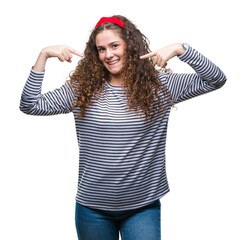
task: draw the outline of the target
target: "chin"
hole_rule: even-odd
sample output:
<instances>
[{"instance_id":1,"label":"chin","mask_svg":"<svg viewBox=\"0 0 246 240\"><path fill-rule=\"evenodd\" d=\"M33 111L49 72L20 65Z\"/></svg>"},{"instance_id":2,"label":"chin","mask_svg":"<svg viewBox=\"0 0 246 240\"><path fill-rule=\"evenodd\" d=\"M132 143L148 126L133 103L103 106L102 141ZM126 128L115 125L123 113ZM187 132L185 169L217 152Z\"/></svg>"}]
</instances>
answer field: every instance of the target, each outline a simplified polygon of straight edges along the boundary
<instances>
[{"instance_id":1,"label":"chin","mask_svg":"<svg viewBox=\"0 0 246 240\"><path fill-rule=\"evenodd\" d=\"M122 68L113 69L107 68L107 69L109 72L110 73L114 75L117 75L121 73L122 72Z\"/></svg>"},{"instance_id":2,"label":"chin","mask_svg":"<svg viewBox=\"0 0 246 240\"><path fill-rule=\"evenodd\" d=\"M120 75L121 71L110 71L109 70L110 74L115 75Z\"/></svg>"}]
</instances>

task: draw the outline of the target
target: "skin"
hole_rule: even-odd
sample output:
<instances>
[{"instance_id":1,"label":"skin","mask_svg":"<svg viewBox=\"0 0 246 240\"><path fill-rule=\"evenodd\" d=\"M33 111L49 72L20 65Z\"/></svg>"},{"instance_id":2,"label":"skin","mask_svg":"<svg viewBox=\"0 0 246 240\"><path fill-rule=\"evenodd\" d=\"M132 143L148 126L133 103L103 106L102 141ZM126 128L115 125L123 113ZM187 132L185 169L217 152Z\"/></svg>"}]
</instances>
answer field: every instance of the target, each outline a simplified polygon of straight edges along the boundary
<instances>
[{"instance_id":1,"label":"skin","mask_svg":"<svg viewBox=\"0 0 246 240\"><path fill-rule=\"evenodd\" d=\"M96 36L96 44L99 54L99 58L110 73L110 84L117 86L121 86L123 82L123 78L122 69L124 63L125 55L126 44L125 42L116 31L112 30L105 30L101 32ZM175 43L177 44L172 44L142 56L140 56L140 59L144 59L154 57L153 64L158 66L162 68L167 65L167 61L176 56L181 54L185 51L181 43Z\"/></svg>"},{"instance_id":2,"label":"skin","mask_svg":"<svg viewBox=\"0 0 246 240\"><path fill-rule=\"evenodd\" d=\"M96 35L96 46L98 50L99 54L99 58L110 73L110 84L117 86L121 86L123 83L122 73L122 69L124 61L124 55L126 47L126 44L116 31L110 30L105 30ZM82 54L74 49L66 45L57 45L55 46L44 47L40 53L33 68L34 71L39 72L43 72L45 68L48 59L54 57L58 58L62 62L66 61L71 63L73 55L77 56L82 57ZM163 68L166 66L168 61L175 56L182 55L185 50L184 49L181 43L174 43L142 56L140 56L140 59L154 58L153 64Z\"/></svg>"},{"instance_id":3,"label":"skin","mask_svg":"<svg viewBox=\"0 0 246 240\"><path fill-rule=\"evenodd\" d=\"M117 86L121 85L123 81L123 77L122 70L124 64L125 58L125 53L126 45L125 41L121 38L117 32L112 30L105 30L96 35L96 45L98 50L99 56L99 58L107 70L109 71L110 75L110 84Z\"/></svg>"},{"instance_id":4,"label":"skin","mask_svg":"<svg viewBox=\"0 0 246 240\"><path fill-rule=\"evenodd\" d=\"M56 57L62 62L66 61L70 63L72 62L72 59L73 55L78 55L76 56L82 57L82 54L74 49L66 45L59 45L55 46L50 46L43 49L42 50L39 55L33 68L34 71L39 72L43 72L45 68L48 58Z\"/></svg>"},{"instance_id":5,"label":"skin","mask_svg":"<svg viewBox=\"0 0 246 240\"><path fill-rule=\"evenodd\" d=\"M140 56L140 59L145 59L147 58L154 57L154 59L153 64L158 66L161 67L165 67L170 59L176 56L182 55L183 54L185 50L182 45L181 43L176 43L164 47L152 52L142 56Z\"/></svg>"}]
</instances>

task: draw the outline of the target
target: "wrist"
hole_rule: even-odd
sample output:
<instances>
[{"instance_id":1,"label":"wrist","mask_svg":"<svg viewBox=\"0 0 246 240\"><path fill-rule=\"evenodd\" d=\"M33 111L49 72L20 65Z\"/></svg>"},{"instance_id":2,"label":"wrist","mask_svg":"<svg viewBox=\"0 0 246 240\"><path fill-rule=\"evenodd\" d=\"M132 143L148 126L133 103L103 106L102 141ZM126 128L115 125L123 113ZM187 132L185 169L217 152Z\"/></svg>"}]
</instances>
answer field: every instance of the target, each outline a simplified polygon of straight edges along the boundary
<instances>
[{"instance_id":1,"label":"wrist","mask_svg":"<svg viewBox=\"0 0 246 240\"><path fill-rule=\"evenodd\" d=\"M45 68L46 62L48 58L44 51L42 50L39 55L37 59L35 64L34 65L32 69L36 72L43 72Z\"/></svg>"},{"instance_id":2,"label":"wrist","mask_svg":"<svg viewBox=\"0 0 246 240\"><path fill-rule=\"evenodd\" d=\"M176 46L176 52L177 56L178 56L182 55L185 51L185 48L184 48L182 43L177 43Z\"/></svg>"},{"instance_id":3,"label":"wrist","mask_svg":"<svg viewBox=\"0 0 246 240\"><path fill-rule=\"evenodd\" d=\"M49 57L46 51L46 48L43 48L40 53L39 56L40 57L46 60L49 58Z\"/></svg>"}]
</instances>

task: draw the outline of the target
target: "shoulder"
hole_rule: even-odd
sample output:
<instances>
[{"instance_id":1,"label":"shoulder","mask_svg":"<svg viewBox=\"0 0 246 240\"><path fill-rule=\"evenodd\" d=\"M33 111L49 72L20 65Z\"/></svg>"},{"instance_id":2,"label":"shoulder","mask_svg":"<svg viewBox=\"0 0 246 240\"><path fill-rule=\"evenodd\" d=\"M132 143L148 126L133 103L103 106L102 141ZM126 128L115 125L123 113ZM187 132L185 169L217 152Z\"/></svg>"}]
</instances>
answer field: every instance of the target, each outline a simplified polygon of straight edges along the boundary
<instances>
[{"instance_id":1,"label":"shoulder","mask_svg":"<svg viewBox=\"0 0 246 240\"><path fill-rule=\"evenodd\" d=\"M158 75L158 77L161 82L162 83L167 85L168 84L168 80L171 74L171 72L159 72Z\"/></svg>"}]
</instances>

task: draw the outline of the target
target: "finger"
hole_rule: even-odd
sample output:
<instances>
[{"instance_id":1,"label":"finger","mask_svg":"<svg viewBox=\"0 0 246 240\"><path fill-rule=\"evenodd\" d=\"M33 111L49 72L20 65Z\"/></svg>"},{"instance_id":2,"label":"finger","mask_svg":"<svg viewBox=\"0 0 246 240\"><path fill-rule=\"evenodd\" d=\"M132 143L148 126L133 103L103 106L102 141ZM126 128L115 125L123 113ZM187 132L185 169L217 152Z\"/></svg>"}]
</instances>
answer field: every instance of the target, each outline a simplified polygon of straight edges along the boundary
<instances>
[{"instance_id":1,"label":"finger","mask_svg":"<svg viewBox=\"0 0 246 240\"><path fill-rule=\"evenodd\" d=\"M69 47L68 49L71 53L80 57L83 57L82 53L79 52L74 49Z\"/></svg>"},{"instance_id":2,"label":"finger","mask_svg":"<svg viewBox=\"0 0 246 240\"><path fill-rule=\"evenodd\" d=\"M63 50L62 55L65 61L68 61L69 59L70 58L66 52L65 50L64 52Z\"/></svg>"},{"instance_id":3,"label":"finger","mask_svg":"<svg viewBox=\"0 0 246 240\"><path fill-rule=\"evenodd\" d=\"M66 49L65 51L68 57L67 59L66 57L66 61L70 63L72 62L72 57L73 57L69 50Z\"/></svg>"},{"instance_id":4,"label":"finger","mask_svg":"<svg viewBox=\"0 0 246 240\"><path fill-rule=\"evenodd\" d=\"M160 66L161 58L159 55L156 55L155 59L154 57L153 65L155 65Z\"/></svg>"},{"instance_id":5,"label":"finger","mask_svg":"<svg viewBox=\"0 0 246 240\"><path fill-rule=\"evenodd\" d=\"M67 48L65 51L69 58L72 58L73 57L71 53Z\"/></svg>"},{"instance_id":6,"label":"finger","mask_svg":"<svg viewBox=\"0 0 246 240\"><path fill-rule=\"evenodd\" d=\"M62 54L58 54L57 56L60 61L62 62L66 61L65 60Z\"/></svg>"},{"instance_id":7,"label":"finger","mask_svg":"<svg viewBox=\"0 0 246 240\"><path fill-rule=\"evenodd\" d=\"M157 59L158 60L156 56L153 61L153 62L154 67L157 63Z\"/></svg>"},{"instance_id":8,"label":"finger","mask_svg":"<svg viewBox=\"0 0 246 240\"><path fill-rule=\"evenodd\" d=\"M165 60L163 58L160 64L161 69L162 68L166 67L167 64Z\"/></svg>"},{"instance_id":9,"label":"finger","mask_svg":"<svg viewBox=\"0 0 246 240\"><path fill-rule=\"evenodd\" d=\"M72 54L68 51L70 50L65 49L58 55L58 59L62 62L66 61L70 63L72 62L71 58L72 60Z\"/></svg>"},{"instance_id":10,"label":"finger","mask_svg":"<svg viewBox=\"0 0 246 240\"><path fill-rule=\"evenodd\" d=\"M144 59L156 56L156 52L155 51L141 56L140 55L140 59Z\"/></svg>"},{"instance_id":11,"label":"finger","mask_svg":"<svg viewBox=\"0 0 246 240\"><path fill-rule=\"evenodd\" d=\"M162 59L159 57L157 60L156 65L160 67L161 67Z\"/></svg>"}]
</instances>

